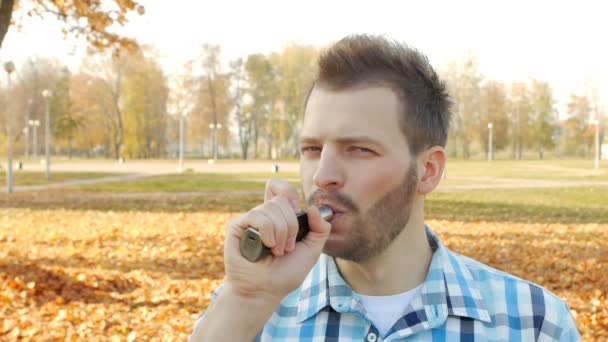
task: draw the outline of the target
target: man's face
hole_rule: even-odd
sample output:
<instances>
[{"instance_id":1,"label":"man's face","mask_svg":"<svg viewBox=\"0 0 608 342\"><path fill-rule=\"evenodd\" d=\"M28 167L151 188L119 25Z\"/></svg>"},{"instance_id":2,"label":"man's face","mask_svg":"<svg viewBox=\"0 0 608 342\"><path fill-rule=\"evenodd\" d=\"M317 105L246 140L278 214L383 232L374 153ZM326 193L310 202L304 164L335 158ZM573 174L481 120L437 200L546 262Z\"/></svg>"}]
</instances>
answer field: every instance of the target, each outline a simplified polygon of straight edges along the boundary
<instances>
[{"instance_id":1,"label":"man's face","mask_svg":"<svg viewBox=\"0 0 608 342\"><path fill-rule=\"evenodd\" d=\"M304 194L309 204L328 205L334 209L331 234L325 246L324 252L332 256L355 261L362 261L382 252L403 229L408 222L418 182L416 160L410 155L407 142L399 126L398 116L401 108L398 98L388 87L372 86L364 88L340 91L333 91L315 86L307 104L300 142L301 157L300 172Z\"/></svg>"}]
</instances>

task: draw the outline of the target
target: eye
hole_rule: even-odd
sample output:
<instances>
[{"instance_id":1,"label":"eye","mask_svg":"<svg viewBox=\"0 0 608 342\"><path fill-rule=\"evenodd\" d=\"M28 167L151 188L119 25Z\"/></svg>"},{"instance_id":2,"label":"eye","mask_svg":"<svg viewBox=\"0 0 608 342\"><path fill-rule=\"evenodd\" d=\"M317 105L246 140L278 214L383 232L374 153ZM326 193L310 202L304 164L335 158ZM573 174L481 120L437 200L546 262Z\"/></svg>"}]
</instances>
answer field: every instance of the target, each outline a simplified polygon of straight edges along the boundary
<instances>
[{"instance_id":1,"label":"eye","mask_svg":"<svg viewBox=\"0 0 608 342\"><path fill-rule=\"evenodd\" d=\"M321 152L321 147L315 146L305 146L301 147L301 154L305 155L309 155L312 153L317 153Z\"/></svg>"},{"instance_id":2,"label":"eye","mask_svg":"<svg viewBox=\"0 0 608 342\"><path fill-rule=\"evenodd\" d=\"M349 151L358 155L371 155L376 154L375 151L372 150L364 147L354 146L349 148Z\"/></svg>"}]
</instances>

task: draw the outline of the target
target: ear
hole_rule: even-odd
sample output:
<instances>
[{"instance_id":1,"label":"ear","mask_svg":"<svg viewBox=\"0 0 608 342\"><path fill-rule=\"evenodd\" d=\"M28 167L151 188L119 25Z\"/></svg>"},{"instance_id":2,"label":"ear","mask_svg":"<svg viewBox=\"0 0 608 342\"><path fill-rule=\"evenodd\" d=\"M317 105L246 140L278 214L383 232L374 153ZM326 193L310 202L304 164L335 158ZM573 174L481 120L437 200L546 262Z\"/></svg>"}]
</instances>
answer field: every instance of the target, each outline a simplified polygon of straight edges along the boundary
<instances>
[{"instance_id":1,"label":"ear","mask_svg":"<svg viewBox=\"0 0 608 342\"><path fill-rule=\"evenodd\" d=\"M417 193L421 195L426 195L436 188L442 178L445 167L446 158L444 149L440 146L434 146L420 153L418 160L418 170L420 177L417 189Z\"/></svg>"}]
</instances>

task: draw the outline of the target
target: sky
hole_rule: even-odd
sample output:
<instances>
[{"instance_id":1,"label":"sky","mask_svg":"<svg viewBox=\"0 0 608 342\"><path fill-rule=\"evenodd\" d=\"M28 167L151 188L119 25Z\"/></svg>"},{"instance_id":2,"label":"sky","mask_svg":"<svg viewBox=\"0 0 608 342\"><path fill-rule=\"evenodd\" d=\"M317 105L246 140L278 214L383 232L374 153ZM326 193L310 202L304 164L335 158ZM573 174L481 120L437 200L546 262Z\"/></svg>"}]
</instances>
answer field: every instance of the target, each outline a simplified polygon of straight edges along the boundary
<instances>
[{"instance_id":1,"label":"sky","mask_svg":"<svg viewBox=\"0 0 608 342\"><path fill-rule=\"evenodd\" d=\"M584 94L592 84L597 88L602 105L608 110L608 7L604 1L488 1L418 1L356 0L258 1L236 0L208 1L182 0L140 0L147 10L144 16L133 15L127 26L116 30L143 43L154 45L159 53L159 62L169 75L179 73L184 62L197 56L203 43L221 44L223 58L227 61L253 53L267 53L280 50L284 44L290 41L324 46L349 34L358 33L382 34L407 43L425 53L433 65L439 69L471 52L478 58L480 70L486 77L506 82L525 81L532 77L550 83L558 100L558 108L562 110L570 93ZM26 19L21 32L11 27L0 51L0 61L14 60L18 66L30 55L57 57L75 72L85 55L86 47L83 40L63 39L60 30L60 25L53 19Z\"/></svg>"}]
</instances>

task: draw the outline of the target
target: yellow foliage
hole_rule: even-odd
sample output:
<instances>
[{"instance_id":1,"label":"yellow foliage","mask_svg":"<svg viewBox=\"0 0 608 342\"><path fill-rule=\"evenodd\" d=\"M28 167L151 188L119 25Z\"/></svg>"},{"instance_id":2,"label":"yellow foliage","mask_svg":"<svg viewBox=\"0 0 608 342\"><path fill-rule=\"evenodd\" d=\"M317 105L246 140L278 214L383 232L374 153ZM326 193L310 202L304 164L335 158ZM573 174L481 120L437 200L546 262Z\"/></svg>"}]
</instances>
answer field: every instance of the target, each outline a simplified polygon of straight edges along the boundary
<instances>
[{"instance_id":1,"label":"yellow foliage","mask_svg":"<svg viewBox=\"0 0 608 342\"><path fill-rule=\"evenodd\" d=\"M13 209L0 209L0 318L0 340L107 340L110 335L119 340L184 340L191 330L194 322L209 303L209 295L223 280L223 248L224 228L233 213L170 213ZM565 299L572 310L584 341L606 341L608 337L608 225L531 224L504 222L431 221L427 221L449 248L497 268L537 283Z\"/></svg>"}]
</instances>

